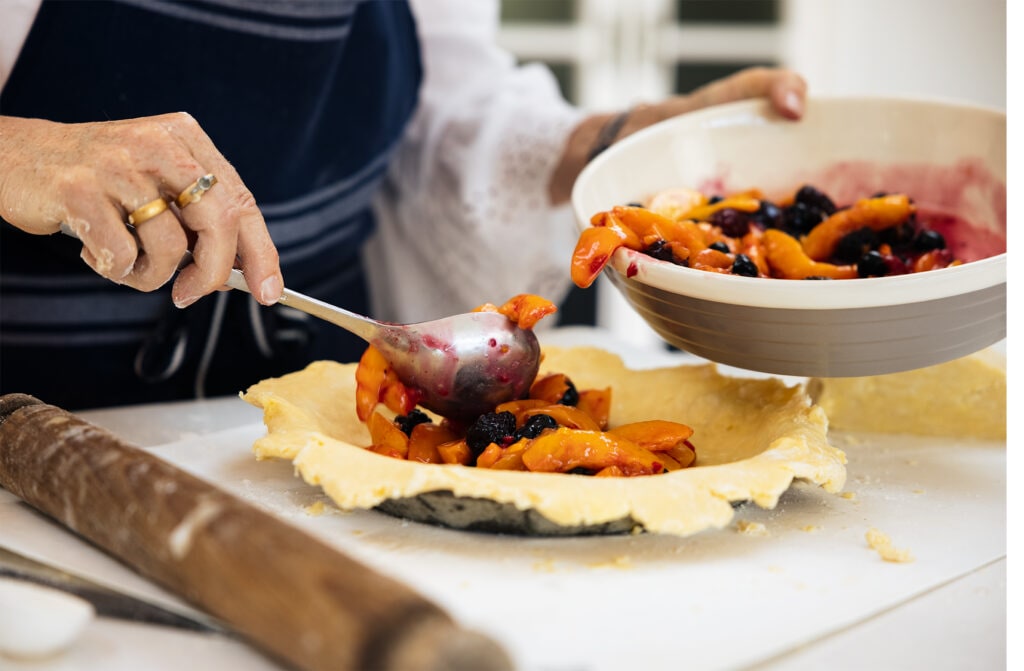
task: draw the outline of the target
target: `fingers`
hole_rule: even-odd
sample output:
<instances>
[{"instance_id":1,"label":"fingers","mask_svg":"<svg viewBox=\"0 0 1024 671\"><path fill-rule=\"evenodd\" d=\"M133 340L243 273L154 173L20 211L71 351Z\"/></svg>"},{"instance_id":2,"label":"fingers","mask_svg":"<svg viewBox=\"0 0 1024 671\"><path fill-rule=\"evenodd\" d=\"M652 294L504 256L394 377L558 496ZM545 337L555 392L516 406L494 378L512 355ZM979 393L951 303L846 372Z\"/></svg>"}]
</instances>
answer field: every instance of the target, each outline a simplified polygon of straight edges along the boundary
<instances>
[{"instance_id":1,"label":"fingers","mask_svg":"<svg viewBox=\"0 0 1024 671\"><path fill-rule=\"evenodd\" d=\"M237 172L216 148L194 120L187 115L170 115L166 120L169 131L179 139L205 171L193 174L188 183L180 185L181 190L187 188L193 180L203 174L215 174L218 182L198 200L181 208L178 214L183 223L197 235L193 256L195 263L182 271L175 282L172 295L176 305L182 307L223 285L237 258L240 262L251 292L263 304L275 303L284 289L278 256L252 194L245 186Z\"/></svg>"},{"instance_id":2,"label":"fingers","mask_svg":"<svg viewBox=\"0 0 1024 671\"><path fill-rule=\"evenodd\" d=\"M710 83L685 96L671 99L670 113L674 115L716 105L756 98L767 98L779 114L790 119L799 119L803 114L807 88L805 80L798 74L789 70L757 67L743 70L725 78Z\"/></svg>"},{"instance_id":3,"label":"fingers","mask_svg":"<svg viewBox=\"0 0 1024 671\"><path fill-rule=\"evenodd\" d=\"M806 82L801 76L794 72L786 70L774 71L770 84L769 97L776 110L785 117L796 120L802 117L804 110L807 88Z\"/></svg>"},{"instance_id":4,"label":"fingers","mask_svg":"<svg viewBox=\"0 0 1024 671\"><path fill-rule=\"evenodd\" d=\"M168 209L134 227L140 252L130 273L122 279L122 283L143 291L152 291L164 285L175 273L181 259L189 248L188 238L173 210ZM160 250L159 254L152 253L148 250Z\"/></svg>"},{"instance_id":5,"label":"fingers","mask_svg":"<svg viewBox=\"0 0 1024 671\"><path fill-rule=\"evenodd\" d=\"M64 205L58 213L59 219L65 222L83 243L82 258L95 272L116 282L121 282L133 269L138 251L136 242L124 224L124 214L111 200L106 193L92 187L92 181L69 171L57 188Z\"/></svg>"},{"instance_id":6,"label":"fingers","mask_svg":"<svg viewBox=\"0 0 1024 671\"><path fill-rule=\"evenodd\" d=\"M259 301L270 304L280 297L283 285L277 254L255 200L238 175L191 116L181 113L144 118L95 123L67 124L0 117L0 147L4 155L4 169L0 185L0 215L15 227L33 234L51 234L65 224L83 241L82 258L97 272L114 281L148 291L164 284L173 274L190 242L196 242L195 263L181 273L172 290L175 303L184 306L223 286L233 266L240 260L252 290ZM160 197L171 202L199 178L212 173L219 181L197 201L159 211ZM134 230L124 225L134 211L142 220Z\"/></svg>"}]
</instances>

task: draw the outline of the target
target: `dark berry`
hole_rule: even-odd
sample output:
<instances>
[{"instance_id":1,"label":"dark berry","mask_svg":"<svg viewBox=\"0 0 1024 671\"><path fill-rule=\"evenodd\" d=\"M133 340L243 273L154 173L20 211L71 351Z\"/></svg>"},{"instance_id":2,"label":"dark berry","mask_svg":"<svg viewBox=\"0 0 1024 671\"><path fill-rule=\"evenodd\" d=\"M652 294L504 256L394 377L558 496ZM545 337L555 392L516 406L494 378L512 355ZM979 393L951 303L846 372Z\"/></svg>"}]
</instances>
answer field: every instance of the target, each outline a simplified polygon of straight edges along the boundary
<instances>
[{"instance_id":1,"label":"dark berry","mask_svg":"<svg viewBox=\"0 0 1024 671\"><path fill-rule=\"evenodd\" d=\"M570 474L582 475L591 476L595 474L594 470L583 467L576 467L566 472Z\"/></svg>"},{"instance_id":2,"label":"dark berry","mask_svg":"<svg viewBox=\"0 0 1024 671\"><path fill-rule=\"evenodd\" d=\"M890 255L882 255L888 267L888 275L896 275L907 274L911 272L910 266L906 260L897 255L889 254Z\"/></svg>"},{"instance_id":3,"label":"dark berry","mask_svg":"<svg viewBox=\"0 0 1024 671\"><path fill-rule=\"evenodd\" d=\"M732 273L738 275L750 277L757 277L759 273L757 266L746 254L737 254L732 267Z\"/></svg>"},{"instance_id":4,"label":"dark berry","mask_svg":"<svg viewBox=\"0 0 1024 671\"><path fill-rule=\"evenodd\" d=\"M750 224L750 217L744 212L731 208L724 208L713 213L710 218L710 223L720 228L725 235L735 238L739 238L746 234L749 230Z\"/></svg>"},{"instance_id":5,"label":"dark berry","mask_svg":"<svg viewBox=\"0 0 1024 671\"><path fill-rule=\"evenodd\" d=\"M499 413L485 413L477 418L467 431L466 436L467 445L475 455L479 455L490 443L496 443L503 446L509 444L513 441L516 430L516 421L514 413L506 411Z\"/></svg>"},{"instance_id":6,"label":"dark berry","mask_svg":"<svg viewBox=\"0 0 1024 671\"><path fill-rule=\"evenodd\" d=\"M748 215L749 220L763 229L770 228L782 228L784 223L781 209L773 203L763 199L758 210Z\"/></svg>"},{"instance_id":7,"label":"dark berry","mask_svg":"<svg viewBox=\"0 0 1024 671\"><path fill-rule=\"evenodd\" d=\"M796 203L785 208L782 215L783 223L782 229L796 237L808 234L812 229L822 222L824 218L820 212L812 209L803 203Z\"/></svg>"},{"instance_id":8,"label":"dark berry","mask_svg":"<svg viewBox=\"0 0 1024 671\"><path fill-rule=\"evenodd\" d=\"M887 228L878 233L879 243L887 244L895 250L902 250L910 248L913 244L914 239L917 233L916 227L913 221L908 220L902 223Z\"/></svg>"},{"instance_id":9,"label":"dark berry","mask_svg":"<svg viewBox=\"0 0 1024 671\"><path fill-rule=\"evenodd\" d=\"M644 206L642 203L638 202L631 202L627 203L627 207L643 208Z\"/></svg>"},{"instance_id":10,"label":"dark berry","mask_svg":"<svg viewBox=\"0 0 1024 671\"><path fill-rule=\"evenodd\" d=\"M514 435L514 440L518 441L521 438L533 439L540 435L544 429L557 429L559 425L556 420L549 415L545 414L537 414L528 418L522 427L517 430Z\"/></svg>"},{"instance_id":11,"label":"dark berry","mask_svg":"<svg viewBox=\"0 0 1024 671\"><path fill-rule=\"evenodd\" d=\"M810 185L805 185L799 189L794 198L795 203L803 204L813 211L821 213L826 217L836 213L836 207L833 201L821 191Z\"/></svg>"},{"instance_id":12,"label":"dark berry","mask_svg":"<svg viewBox=\"0 0 1024 671\"><path fill-rule=\"evenodd\" d=\"M913 242L913 247L918 251L924 252L936 249L946 249L946 242L943 236L936 231L928 229L921 229L916 235Z\"/></svg>"},{"instance_id":13,"label":"dark berry","mask_svg":"<svg viewBox=\"0 0 1024 671\"><path fill-rule=\"evenodd\" d=\"M858 260L857 265L858 275L863 278L872 277L879 277L887 275L889 271L889 265L884 257L878 251L870 251L865 254Z\"/></svg>"},{"instance_id":14,"label":"dark berry","mask_svg":"<svg viewBox=\"0 0 1024 671\"><path fill-rule=\"evenodd\" d=\"M396 416L394 420L395 425L407 435L411 435L412 430L416 425L424 423L432 423L432 419L419 409L413 409L409 414Z\"/></svg>"},{"instance_id":15,"label":"dark berry","mask_svg":"<svg viewBox=\"0 0 1024 671\"><path fill-rule=\"evenodd\" d=\"M708 204L715 204L722 201L724 199L723 196L719 195L715 194L717 195L712 195L708 200Z\"/></svg>"},{"instance_id":16,"label":"dark berry","mask_svg":"<svg viewBox=\"0 0 1024 671\"><path fill-rule=\"evenodd\" d=\"M656 240L644 250L644 253L656 259L671 262L675 262L675 257L671 248L665 240Z\"/></svg>"},{"instance_id":17,"label":"dark berry","mask_svg":"<svg viewBox=\"0 0 1024 671\"><path fill-rule=\"evenodd\" d=\"M878 246L878 234L867 226L843 236L838 242L833 257L839 264L847 264L854 263L865 254Z\"/></svg>"},{"instance_id":18,"label":"dark berry","mask_svg":"<svg viewBox=\"0 0 1024 671\"><path fill-rule=\"evenodd\" d=\"M562 397L558 402L560 404L570 406L576 406L579 401L579 395L576 387L570 379L566 378L565 381L568 387Z\"/></svg>"},{"instance_id":19,"label":"dark berry","mask_svg":"<svg viewBox=\"0 0 1024 671\"><path fill-rule=\"evenodd\" d=\"M710 244L708 248L727 254L731 252L727 244L721 241L717 241Z\"/></svg>"},{"instance_id":20,"label":"dark berry","mask_svg":"<svg viewBox=\"0 0 1024 671\"><path fill-rule=\"evenodd\" d=\"M815 276L809 276L802 278L805 280L831 280L832 278L825 276L817 275L813 275Z\"/></svg>"}]
</instances>

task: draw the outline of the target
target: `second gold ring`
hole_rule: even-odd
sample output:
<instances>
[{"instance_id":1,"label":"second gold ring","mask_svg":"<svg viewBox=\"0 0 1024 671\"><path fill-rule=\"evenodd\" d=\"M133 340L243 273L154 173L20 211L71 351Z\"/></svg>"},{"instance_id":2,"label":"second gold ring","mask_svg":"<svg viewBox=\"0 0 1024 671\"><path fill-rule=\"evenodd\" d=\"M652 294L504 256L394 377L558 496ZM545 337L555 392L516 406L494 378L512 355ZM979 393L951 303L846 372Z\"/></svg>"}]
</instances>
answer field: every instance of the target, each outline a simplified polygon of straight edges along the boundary
<instances>
[{"instance_id":1,"label":"second gold ring","mask_svg":"<svg viewBox=\"0 0 1024 671\"><path fill-rule=\"evenodd\" d=\"M199 201L205 193L217 183L217 178L212 173L202 176L190 185L178 195L176 202L179 208L183 208L192 203Z\"/></svg>"},{"instance_id":2,"label":"second gold ring","mask_svg":"<svg viewBox=\"0 0 1024 671\"><path fill-rule=\"evenodd\" d=\"M148 202L131 212L128 216L128 223L136 227L160 214L164 211L168 209L168 202L163 198L157 198Z\"/></svg>"}]
</instances>

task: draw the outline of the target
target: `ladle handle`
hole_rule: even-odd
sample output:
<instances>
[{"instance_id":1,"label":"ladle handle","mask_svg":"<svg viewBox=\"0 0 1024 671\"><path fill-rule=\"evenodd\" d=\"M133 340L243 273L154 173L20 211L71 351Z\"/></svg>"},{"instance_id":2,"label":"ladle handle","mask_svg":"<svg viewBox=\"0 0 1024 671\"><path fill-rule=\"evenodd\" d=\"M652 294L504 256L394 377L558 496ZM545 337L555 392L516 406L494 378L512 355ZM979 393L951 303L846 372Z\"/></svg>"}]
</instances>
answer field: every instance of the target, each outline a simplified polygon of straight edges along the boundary
<instances>
[{"instance_id":1,"label":"ladle handle","mask_svg":"<svg viewBox=\"0 0 1024 671\"><path fill-rule=\"evenodd\" d=\"M338 326L370 342L380 329L381 325L368 318L294 291L285 288L278 303L322 319ZM241 270L232 269L225 285L234 289L251 293ZM192 251L186 251L179 262L178 271L193 262ZM69 226L62 222L59 229L62 233L76 239L81 239ZM133 234L135 230L129 226Z\"/></svg>"},{"instance_id":2,"label":"ladle handle","mask_svg":"<svg viewBox=\"0 0 1024 671\"><path fill-rule=\"evenodd\" d=\"M351 332L369 342L380 328L377 323L367 318L295 291L285 288L277 303L298 310L329 322ZM250 293L243 272L237 269L232 269L226 284L232 288Z\"/></svg>"}]
</instances>

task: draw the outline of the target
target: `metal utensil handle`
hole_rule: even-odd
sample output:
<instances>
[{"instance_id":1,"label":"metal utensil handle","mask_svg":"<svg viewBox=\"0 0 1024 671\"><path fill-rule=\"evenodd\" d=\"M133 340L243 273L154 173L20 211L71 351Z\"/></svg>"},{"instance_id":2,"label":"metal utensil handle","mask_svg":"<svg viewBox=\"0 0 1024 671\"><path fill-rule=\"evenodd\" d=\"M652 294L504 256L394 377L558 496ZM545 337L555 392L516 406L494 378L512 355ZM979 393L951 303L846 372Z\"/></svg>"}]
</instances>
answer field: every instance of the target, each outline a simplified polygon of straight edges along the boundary
<instances>
[{"instance_id":1,"label":"metal utensil handle","mask_svg":"<svg viewBox=\"0 0 1024 671\"><path fill-rule=\"evenodd\" d=\"M376 321L285 288L278 302L329 322L349 331L369 342L381 327ZM233 289L251 293L241 270L233 268L225 284ZM194 261L191 251L185 251L177 267L179 271ZM60 232L76 239L81 238L63 221L60 225Z\"/></svg>"},{"instance_id":2,"label":"metal utensil handle","mask_svg":"<svg viewBox=\"0 0 1024 671\"><path fill-rule=\"evenodd\" d=\"M296 309L334 324L351 332L369 342L381 327L377 323L367 318L295 291L285 288L277 303ZM251 293L247 285L243 272L237 269L232 269L226 284L234 289Z\"/></svg>"}]
</instances>

